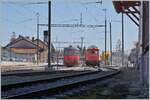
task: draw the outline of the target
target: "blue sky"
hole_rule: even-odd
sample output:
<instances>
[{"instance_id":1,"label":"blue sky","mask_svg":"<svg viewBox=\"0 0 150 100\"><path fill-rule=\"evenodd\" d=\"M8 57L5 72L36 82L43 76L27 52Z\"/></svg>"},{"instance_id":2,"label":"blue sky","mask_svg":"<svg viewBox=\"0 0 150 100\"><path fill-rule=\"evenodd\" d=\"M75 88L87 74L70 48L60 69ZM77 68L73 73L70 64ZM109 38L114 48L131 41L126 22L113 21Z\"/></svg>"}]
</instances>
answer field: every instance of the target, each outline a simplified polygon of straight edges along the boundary
<instances>
[{"instance_id":1,"label":"blue sky","mask_svg":"<svg viewBox=\"0 0 150 100\"><path fill-rule=\"evenodd\" d=\"M3 16L0 16L2 28L0 35L0 43L4 46L10 41L10 37L14 31L16 35L31 36L36 36L36 25L37 21L36 17L36 13L39 12L40 16L40 23L47 23L48 13L47 4L27 4L30 2L37 2L41 0L24 1L10 3L13 1L9 0L2 0L5 1L1 3L1 15ZM83 24L99 24L104 25L104 11L102 11L102 9L107 8L107 38L108 36L107 44L107 48L109 51L109 22L113 20L119 20L121 21L121 14L117 14L114 8L111 0L103 0L103 4L89 3L90 2L99 1L97 0L53 0L52 3L52 22L53 24L58 23L62 24L63 23L73 23L75 24L80 22L74 19L80 19L80 13L82 13L83 19ZM99 47L101 51L104 50L104 27L98 28L60 28L52 27L52 41L56 40L57 37L58 41L70 41L72 42L77 41L81 41L81 37L83 36L85 42L89 42L84 44L87 47L91 45L95 45ZM129 50L134 47L134 42L137 41L138 37L138 29L136 25L125 15L124 17L125 22L124 26L125 34L125 50ZM113 50L115 50L117 39L121 39L121 22L116 22L112 22L112 31L113 37L112 35L113 45ZM47 30L47 27L40 26L40 37L43 41L43 30ZM63 44L60 46L64 47L70 44ZM48 0L43 0L46 1ZM59 45L54 45L57 46Z\"/></svg>"}]
</instances>

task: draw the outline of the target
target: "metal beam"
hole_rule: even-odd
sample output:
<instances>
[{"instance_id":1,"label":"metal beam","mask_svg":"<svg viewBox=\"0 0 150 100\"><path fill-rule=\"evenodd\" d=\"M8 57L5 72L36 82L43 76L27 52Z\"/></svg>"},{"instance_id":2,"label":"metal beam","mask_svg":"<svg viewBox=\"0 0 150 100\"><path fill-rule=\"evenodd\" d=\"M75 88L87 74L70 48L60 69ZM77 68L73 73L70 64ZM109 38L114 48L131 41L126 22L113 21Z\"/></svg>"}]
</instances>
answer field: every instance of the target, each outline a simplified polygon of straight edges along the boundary
<instances>
[{"instance_id":1,"label":"metal beam","mask_svg":"<svg viewBox=\"0 0 150 100\"><path fill-rule=\"evenodd\" d=\"M35 14L37 15L37 64L39 64L39 13Z\"/></svg>"},{"instance_id":2,"label":"metal beam","mask_svg":"<svg viewBox=\"0 0 150 100\"><path fill-rule=\"evenodd\" d=\"M52 68L51 67L51 1L49 1L48 4L48 67Z\"/></svg>"},{"instance_id":3,"label":"metal beam","mask_svg":"<svg viewBox=\"0 0 150 100\"><path fill-rule=\"evenodd\" d=\"M132 8L140 15L140 12L137 8L133 6Z\"/></svg>"},{"instance_id":4,"label":"metal beam","mask_svg":"<svg viewBox=\"0 0 150 100\"><path fill-rule=\"evenodd\" d=\"M130 6L140 6L141 5L141 2L140 1L118 1L118 2L121 2L122 6L125 6L125 7L130 7ZM116 1L117 2L117 1Z\"/></svg>"},{"instance_id":5,"label":"metal beam","mask_svg":"<svg viewBox=\"0 0 150 100\"><path fill-rule=\"evenodd\" d=\"M111 26L111 21L110 23L110 46L111 58L111 66L112 64L112 39Z\"/></svg>"},{"instance_id":6,"label":"metal beam","mask_svg":"<svg viewBox=\"0 0 150 100\"><path fill-rule=\"evenodd\" d=\"M131 13L139 22L139 18L133 13L132 12L129 8L127 9L130 13L131 11Z\"/></svg>"},{"instance_id":7,"label":"metal beam","mask_svg":"<svg viewBox=\"0 0 150 100\"><path fill-rule=\"evenodd\" d=\"M124 16L122 12L122 67L124 64Z\"/></svg>"},{"instance_id":8,"label":"metal beam","mask_svg":"<svg viewBox=\"0 0 150 100\"><path fill-rule=\"evenodd\" d=\"M0 64L1 66L1 62L2 54L2 47L0 43Z\"/></svg>"},{"instance_id":9,"label":"metal beam","mask_svg":"<svg viewBox=\"0 0 150 100\"><path fill-rule=\"evenodd\" d=\"M107 46L107 17L106 13L107 9L104 9L105 13L105 67L106 65L106 58Z\"/></svg>"},{"instance_id":10,"label":"metal beam","mask_svg":"<svg viewBox=\"0 0 150 100\"><path fill-rule=\"evenodd\" d=\"M127 12L126 14L138 27L139 25Z\"/></svg>"},{"instance_id":11,"label":"metal beam","mask_svg":"<svg viewBox=\"0 0 150 100\"><path fill-rule=\"evenodd\" d=\"M135 11L123 11L123 13L138 13Z\"/></svg>"},{"instance_id":12,"label":"metal beam","mask_svg":"<svg viewBox=\"0 0 150 100\"><path fill-rule=\"evenodd\" d=\"M101 27L105 27L105 25L92 25L78 24L51 24L51 27L73 27L73 28L77 27L88 28L92 28ZM41 26L48 26L48 24L38 24Z\"/></svg>"},{"instance_id":13,"label":"metal beam","mask_svg":"<svg viewBox=\"0 0 150 100\"><path fill-rule=\"evenodd\" d=\"M62 41L53 41L53 43L57 43L66 44L70 43L71 44L81 44L82 42L72 42ZM90 43L88 42L84 42L82 43Z\"/></svg>"}]
</instances>

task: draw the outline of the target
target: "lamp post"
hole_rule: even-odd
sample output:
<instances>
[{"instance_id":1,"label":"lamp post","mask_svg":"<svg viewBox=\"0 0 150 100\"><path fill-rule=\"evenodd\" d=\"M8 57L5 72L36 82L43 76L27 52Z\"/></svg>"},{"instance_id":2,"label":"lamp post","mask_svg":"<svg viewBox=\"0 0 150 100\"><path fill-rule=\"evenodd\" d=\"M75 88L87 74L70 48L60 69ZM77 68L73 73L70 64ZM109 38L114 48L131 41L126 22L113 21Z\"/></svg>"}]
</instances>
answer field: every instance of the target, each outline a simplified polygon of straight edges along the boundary
<instances>
[{"instance_id":1,"label":"lamp post","mask_svg":"<svg viewBox=\"0 0 150 100\"><path fill-rule=\"evenodd\" d=\"M82 67L83 65L83 39L85 38L81 37L81 57Z\"/></svg>"},{"instance_id":2,"label":"lamp post","mask_svg":"<svg viewBox=\"0 0 150 100\"><path fill-rule=\"evenodd\" d=\"M112 65L112 39L111 26L111 22L109 23L110 25L110 47L111 59L111 67Z\"/></svg>"},{"instance_id":3,"label":"lamp post","mask_svg":"<svg viewBox=\"0 0 150 100\"><path fill-rule=\"evenodd\" d=\"M109 24L110 26L110 46L111 58L111 66L112 64L113 60L112 62L113 57L112 52L112 23L115 22L122 22L119 20L111 20Z\"/></svg>"},{"instance_id":4,"label":"lamp post","mask_svg":"<svg viewBox=\"0 0 150 100\"><path fill-rule=\"evenodd\" d=\"M105 13L105 53L106 55L107 47L107 19L106 16L107 18L106 13L107 9L102 9ZM105 67L106 65L106 58L105 60Z\"/></svg>"},{"instance_id":5,"label":"lamp post","mask_svg":"<svg viewBox=\"0 0 150 100\"><path fill-rule=\"evenodd\" d=\"M119 20L111 20L110 23L110 46L111 58L111 66L113 61L112 58L113 60L112 49L112 24L113 22L117 22L121 23L121 21Z\"/></svg>"},{"instance_id":6,"label":"lamp post","mask_svg":"<svg viewBox=\"0 0 150 100\"><path fill-rule=\"evenodd\" d=\"M0 64L1 64L2 52L1 53L2 49L1 51L2 48L0 43Z\"/></svg>"},{"instance_id":7,"label":"lamp post","mask_svg":"<svg viewBox=\"0 0 150 100\"><path fill-rule=\"evenodd\" d=\"M122 12L122 67L124 64L124 17Z\"/></svg>"},{"instance_id":8,"label":"lamp post","mask_svg":"<svg viewBox=\"0 0 150 100\"><path fill-rule=\"evenodd\" d=\"M49 1L48 4L48 67L51 67L51 1Z\"/></svg>"},{"instance_id":9,"label":"lamp post","mask_svg":"<svg viewBox=\"0 0 150 100\"><path fill-rule=\"evenodd\" d=\"M39 13L36 13L37 17L37 64L39 64Z\"/></svg>"}]
</instances>

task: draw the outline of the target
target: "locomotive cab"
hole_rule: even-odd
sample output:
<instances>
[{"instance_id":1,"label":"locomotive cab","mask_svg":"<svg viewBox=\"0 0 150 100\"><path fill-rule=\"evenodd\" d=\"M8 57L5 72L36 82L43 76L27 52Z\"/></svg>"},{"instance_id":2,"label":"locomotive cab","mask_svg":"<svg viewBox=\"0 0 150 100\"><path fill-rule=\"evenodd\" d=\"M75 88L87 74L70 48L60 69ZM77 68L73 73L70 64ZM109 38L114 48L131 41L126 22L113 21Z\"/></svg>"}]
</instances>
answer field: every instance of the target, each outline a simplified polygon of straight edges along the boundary
<instances>
[{"instance_id":1,"label":"locomotive cab","mask_svg":"<svg viewBox=\"0 0 150 100\"><path fill-rule=\"evenodd\" d=\"M90 46L86 51L86 56L85 54L86 60L86 65L91 66L99 66L100 61L99 58L99 49L95 46Z\"/></svg>"},{"instance_id":2,"label":"locomotive cab","mask_svg":"<svg viewBox=\"0 0 150 100\"><path fill-rule=\"evenodd\" d=\"M64 48L64 65L65 65L69 67L73 66L81 64L80 63L80 58L79 49L71 46Z\"/></svg>"}]
</instances>

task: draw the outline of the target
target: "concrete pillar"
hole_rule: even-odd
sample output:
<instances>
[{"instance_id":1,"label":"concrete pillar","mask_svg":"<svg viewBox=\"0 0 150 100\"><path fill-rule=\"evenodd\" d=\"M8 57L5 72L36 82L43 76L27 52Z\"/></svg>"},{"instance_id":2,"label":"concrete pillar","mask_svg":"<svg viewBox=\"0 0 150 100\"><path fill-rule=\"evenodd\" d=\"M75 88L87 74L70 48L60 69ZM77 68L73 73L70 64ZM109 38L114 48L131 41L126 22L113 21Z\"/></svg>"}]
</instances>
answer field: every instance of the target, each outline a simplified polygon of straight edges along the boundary
<instances>
[{"instance_id":1,"label":"concrete pillar","mask_svg":"<svg viewBox=\"0 0 150 100\"><path fill-rule=\"evenodd\" d=\"M143 6L142 7L143 3L141 2L140 10L140 14L139 27L139 38L138 36L139 42L139 52L138 57L139 55L139 60L140 74L140 83L143 84L143 78L144 80L143 75L144 71L143 62L142 49L142 32L143 24L142 26L143 18L143 14L142 16L143 10L142 12Z\"/></svg>"},{"instance_id":2,"label":"concrete pillar","mask_svg":"<svg viewBox=\"0 0 150 100\"><path fill-rule=\"evenodd\" d=\"M1 55L2 57L1 51L2 53L1 48L2 48L0 44L0 66L1 64Z\"/></svg>"}]
</instances>

